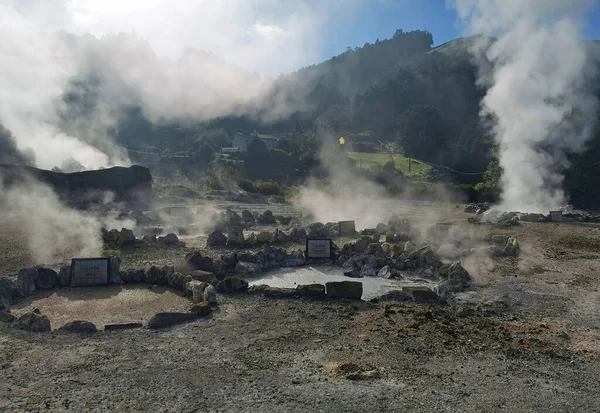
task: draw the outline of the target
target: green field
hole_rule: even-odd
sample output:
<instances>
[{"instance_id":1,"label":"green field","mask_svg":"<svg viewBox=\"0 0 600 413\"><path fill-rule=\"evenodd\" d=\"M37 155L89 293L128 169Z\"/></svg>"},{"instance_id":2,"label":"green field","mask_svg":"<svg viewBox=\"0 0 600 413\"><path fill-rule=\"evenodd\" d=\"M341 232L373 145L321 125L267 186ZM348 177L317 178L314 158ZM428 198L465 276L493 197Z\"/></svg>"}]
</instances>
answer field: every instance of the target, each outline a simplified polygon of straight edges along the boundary
<instances>
[{"instance_id":1,"label":"green field","mask_svg":"<svg viewBox=\"0 0 600 413\"><path fill-rule=\"evenodd\" d=\"M408 176L428 176L431 171L431 167L413 159L412 162L411 172L409 172L409 158L399 154L390 155L389 153L376 153L354 152L348 152L348 156L357 161L356 165L364 169L370 170L374 167L381 167L393 158L397 170Z\"/></svg>"}]
</instances>

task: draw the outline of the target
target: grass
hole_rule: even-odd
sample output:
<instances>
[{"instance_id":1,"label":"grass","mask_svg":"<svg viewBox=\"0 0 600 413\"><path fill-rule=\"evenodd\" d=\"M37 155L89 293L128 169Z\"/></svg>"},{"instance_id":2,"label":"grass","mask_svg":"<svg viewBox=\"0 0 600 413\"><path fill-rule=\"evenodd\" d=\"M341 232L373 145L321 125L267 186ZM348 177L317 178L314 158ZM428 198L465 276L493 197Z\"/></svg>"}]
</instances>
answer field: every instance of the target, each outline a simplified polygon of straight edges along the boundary
<instances>
[{"instance_id":1,"label":"grass","mask_svg":"<svg viewBox=\"0 0 600 413\"><path fill-rule=\"evenodd\" d=\"M364 169L370 170L372 167L377 166L382 167L390 160L392 155L397 170L408 176L428 176L431 172L431 167L413 159L412 162L411 172L409 172L409 158L399 154L390 155L389 153L375 153L353 152L348 152L348 156L357 161L356 165Z\"/></svg>"}]
</instances>

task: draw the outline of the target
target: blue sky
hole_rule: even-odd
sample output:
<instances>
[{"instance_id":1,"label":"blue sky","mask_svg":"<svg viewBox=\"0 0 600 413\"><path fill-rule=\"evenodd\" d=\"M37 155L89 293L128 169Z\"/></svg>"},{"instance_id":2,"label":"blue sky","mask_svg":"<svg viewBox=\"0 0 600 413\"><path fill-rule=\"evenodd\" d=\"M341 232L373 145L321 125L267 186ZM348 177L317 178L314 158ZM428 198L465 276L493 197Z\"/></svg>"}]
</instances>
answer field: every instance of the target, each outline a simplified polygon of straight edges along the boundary
<instances>
[{"instance_id":1,"label":"blue sky","mask_svg":"<svg viewBox=\"0 0 600 413\"><path fill-rule=\"evenodd\" d=\"M435 45L441 44L463 35L458 24L458 19L455 10L447 8L445 0L370 0L361 6L349 25L347 21L332 22L333 28L326 49L324 59L345 51L346 47L362 46L366 42L372 43L378 38L382 39L391 37L397 28L407 31L420 29L430 31L433 35ZM588 15L586 27L584 29L585 38L590 39L600 40L600 6L597 6L593 12Z\"/></svg>"}]
</instances>

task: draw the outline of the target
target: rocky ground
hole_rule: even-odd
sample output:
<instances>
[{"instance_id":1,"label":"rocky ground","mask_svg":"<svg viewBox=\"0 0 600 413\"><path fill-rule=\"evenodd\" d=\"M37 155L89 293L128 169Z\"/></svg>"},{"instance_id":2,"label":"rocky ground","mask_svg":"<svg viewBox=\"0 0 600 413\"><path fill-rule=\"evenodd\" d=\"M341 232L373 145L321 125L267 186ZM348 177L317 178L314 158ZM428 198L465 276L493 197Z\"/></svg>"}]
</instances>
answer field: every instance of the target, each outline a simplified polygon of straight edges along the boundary
<instances>
[{"instance_id":1,"label":"rocky ground","mask_svg":"<svg viewBox=\"0 0 600 413\"><path fill-rule=\"evenodd\" d=\"M218 295L219 307L209 318L162 330L101 331L91 335L73 335L56 331L36 334L12 329L0 322L0 411L324 411L597 411L600 400L599 368L600 232L597 224L573 223L525 223L509 229L469 224L461 208L449 205L407 205L393 206L423 232L437 221L450 219L469 229L481 243L491 235L512 235L520 241L521 256L494 258L477 255L463 261L475 281L472 288L455 296L446 306L386 301L373 302L296 299L271 299L250 295ZM150 246L120 250L125 269L154 265L179 265L189 249L205 247L206 237L185 238L186 248ZM3 219L0 233L1 275L15 275L19 269L33 264L28 256L24 237L9 219Z\"/></svg>"}]
</instances>

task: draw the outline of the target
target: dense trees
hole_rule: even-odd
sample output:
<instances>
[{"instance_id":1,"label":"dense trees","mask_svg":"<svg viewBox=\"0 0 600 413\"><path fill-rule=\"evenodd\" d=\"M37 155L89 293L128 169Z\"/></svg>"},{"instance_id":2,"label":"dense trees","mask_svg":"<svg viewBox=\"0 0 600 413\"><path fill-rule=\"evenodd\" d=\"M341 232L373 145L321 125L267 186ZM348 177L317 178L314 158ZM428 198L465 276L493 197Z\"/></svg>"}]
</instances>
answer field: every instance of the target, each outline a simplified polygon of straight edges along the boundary
<instances>
[{"instance_id":1,"label":"dense trees","mask_svg":"<svg viewBox=\"0 0 600 413\"><path fill-rule=\"evenodd\" d=\"M405 155L424 160L434 162L444 161L437 156L444 152L448 144L448 139L446 135L446 127L441 113L437 108L429 106L413 106L399 115L396 128L398 141L403 148Z\"/></svg>"}]
</instances>

